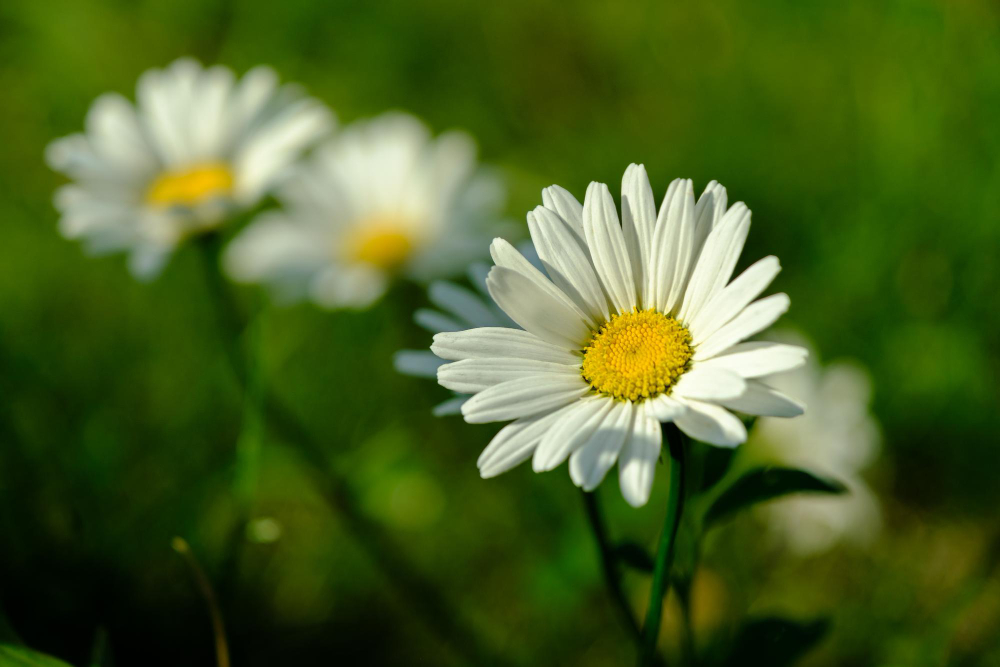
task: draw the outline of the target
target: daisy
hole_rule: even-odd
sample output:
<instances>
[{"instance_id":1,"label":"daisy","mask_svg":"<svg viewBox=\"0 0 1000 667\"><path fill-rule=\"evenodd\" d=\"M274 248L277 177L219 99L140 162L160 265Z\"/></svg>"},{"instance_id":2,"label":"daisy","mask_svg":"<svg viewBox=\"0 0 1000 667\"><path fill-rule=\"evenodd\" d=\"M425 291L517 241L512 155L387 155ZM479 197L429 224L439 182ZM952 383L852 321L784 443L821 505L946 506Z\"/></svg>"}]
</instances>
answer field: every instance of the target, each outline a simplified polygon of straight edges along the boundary
<instances>
[{"instance_id":1,"label":"daisy","mask_svg":"<svg viewBox=\"0 0 1000 667\"><path fill-rule=\"evenodd\" d=\"M877 498L860 473L877 458L880 447L880 428L870 412L871 382L865 369L855 362L839 361L821 367L810 354L810 363L794 371L772 379L773 387L802 397L814 407L802 418L794 420L760 419L747 445L745 455L825 474L845 484L850 493L835 495L798 495L784 498L757 508L757 515L768 523L775 538L785 544L797 555L810 555L826 551L842 541L864 546L871 543L881 528L881 513ZM800 335L784 333L777 340L808 345Z\"/></svg>"},{"instance_id":2,"label":"daisy","mask_svg":"<svg viewBox=\"0 0 1000 667\"><path fill-rule=\"evenodd\" d=\"M647 503L662 442L661 422L672 422L694 439L729 448L747 440L745 425L730 410L752 414L791 417L802 413L803 405L768 386L761 378L802 365L807 351L792 345L743 341L771 325L790 305L783 293L754 301L780 269L777 257L764 258L729 282L749 230L750 212L742 202L727 208L726 190L713 181L696 202L691 180L678 179L671 183L658 214L644 166L632 164L625 173L622 186L622 223L607 185L591 182L583 205L557 185L543 191L543 204L527 215L531 238L545 271L536 269L508 242L496 238L490 248L494 263L487 277L487 288L495 303L523 329L488 327L436 334L431 351L450 362L438 368L438 381L449 390L474 395L461 406L466 422L481 423L514 420L498 432L477 462L483 478L495 476L530 458L536 472L551 470L568 459L572 482L588 491L596 488L617 461L622 494L633 507Z\"/></svg>"},{"instance_id":3,"label":"daisy","mask_svg":"<svg viewBox=\"0 0 1000 667\"><path fill-rule=\"evenodd\" d=\"M164 69L149 69L138 80L135 105L114 92L97 97L86 116L86 131L53 141L45 151L50 166L75 181L57 190L54 202L61 215L60 230L67 238L83 240L91 252L128 251L130 270L139 278L155 277L180 241L220 225L230 214L253 206L303 150L329 130L333 122L330 112L317 101L301 96L295 86L279 86L276 74L266 66L253 69L237 82L231 70L221 66L205 68L191 58L181 58Z\"/></svg>"},{"instance_id":4,"label":"daisy","mask_svg":"<svg viewBox=\"0 0 1000 667\"><path fill-rule=\"evenodd\" d=\"M231 278L240 282L268 282L280 298L291 300L307 298L324 307L366 307L379 298L394 277L402 276L420 281L456 273L476 258L493 231L484 224L494 221L503 196L498 180L477 169L475 144L466 134L451 132L433 139L425 126L414 117L396 112L353 124L319 149L310 161L299 166L277 193L284 210L264 213L231 243L223 263Z\"/></svg>"}]
</instances>

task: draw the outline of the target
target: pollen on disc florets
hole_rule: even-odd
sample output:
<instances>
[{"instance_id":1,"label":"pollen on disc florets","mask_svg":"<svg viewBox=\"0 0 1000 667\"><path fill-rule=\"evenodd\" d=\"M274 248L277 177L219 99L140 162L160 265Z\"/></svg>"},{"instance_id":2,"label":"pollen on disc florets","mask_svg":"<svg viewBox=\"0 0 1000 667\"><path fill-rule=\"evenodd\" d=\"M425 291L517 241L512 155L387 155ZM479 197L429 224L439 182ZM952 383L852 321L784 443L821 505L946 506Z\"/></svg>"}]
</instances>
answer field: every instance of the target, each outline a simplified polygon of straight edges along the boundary
<instances>
[{"instance_id":1,"label":"pollen on disc florets","mask_svg":"<svg viewBox=\"0 0 1000 667\"><path fill-rule=\"evenodd\" d=\"M634 310L630 312L613 315L592 337L585 349L582 367L582 376L597 392L617 399L639 401L665 392L687 369L693 352L690 333L678 320L653 310Z\"/></svg>"}]
</instances>

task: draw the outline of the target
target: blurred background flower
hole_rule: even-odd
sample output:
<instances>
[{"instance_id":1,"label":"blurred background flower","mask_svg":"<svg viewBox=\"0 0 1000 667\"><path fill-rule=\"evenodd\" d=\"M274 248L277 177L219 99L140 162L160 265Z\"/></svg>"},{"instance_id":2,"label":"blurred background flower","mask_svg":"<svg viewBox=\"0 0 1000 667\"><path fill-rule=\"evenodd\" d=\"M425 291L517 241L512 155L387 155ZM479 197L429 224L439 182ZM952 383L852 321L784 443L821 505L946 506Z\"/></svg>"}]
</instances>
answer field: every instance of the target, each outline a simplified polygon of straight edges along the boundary
<instances>
[{"instance_id":1,"label":"blurred background flower","mask_svg":"<svg viewBox=\"0 0 1000 667\"><path fill-rule=\"evenodd\" d=\"M483 255L490 239L497 231L498 209L504 197L500 180L477 169L474 141L465 134L451 132L432 139L426 127L414 117L396 112L357 122L343 130L288 176L277 196L284 210L265 212L233 241L225 257L225 269L237 281L270 283L284 300L306 297L327 308L368 306L385 292L391 279L399 274L422 281L461 272L470 261Z\"/></svg>"},{"instance_id":2,"label":"blurred background flower","mask_svg":"<svg viewBox=\"0 0 1000 667\"><path fill-rule=\"evenodd\" d=\"M76 181L59 189L54 201L61 214L60 229L67 238L84 240L90 252L128 251L131 272L144 279L155 276L178 243L188 237L218 226L235 212L254 206L298 155L332 127L331 113L315 100L302 97L294 86L279 87L277 74L270 68L258 66L237 82L231 70L219 65L207 69L191 58L181 58L164 69L150 69L139 78L136 107L116 92L103 94L91 105L86 118L86 132L52 142L45 152L50 165Z\"/></svg>"},{"instance_id":3,"label":"blurred background flower","mask_svg":"<svg viewBox=\"0 0 1000 667\"><path fill-rule=\"evenodd\" d=\"M838 361L822 366L811 344L800 334L780 330L769 337L773 340L809 348L811 353L805 367L771 378L770 384L780 391L800 398L807 405L806 414L796 420L760 419L746 448L741 454L745 458L809 470L839 481L847 487L847 493L840 495L804 496L781 499L755 510L782 541L799 554L806 555L829 549L841 540L869 547L877 535L881 523L879 502L861 474L876 460L880 447L879 425L870 412L871 382L867 371L857 363Z\"/></svg>"},{"instance_id":4,"label":"blurred background flower","mask_svg":"<svg viewBox=\"0 0 1000 667\"><path fill-rule=\"evenodd\" d=\"M868 369L873 389L870 412L882 427L882 454L864 473L881 506L882 528L867 549L833 548L802 559L765 537L755 516L740 513L709 536L703 559L717 595L713 637L732 633L728 619L766 613L830 618L829 636L803 664L990 665L1000 660L997 545L1000 318L996 249L1000 246L1000 124L1000 9L989 0L819 3L581 3L568 12L565 3L363 2L8 0L0 3L0 127L5 128L0 167L0 603L11 629L27 644L84 665L103 627L116 665L215 665L210 625L201 599L169 543L181 534L216 581L236 517L231 490L244 401L212 330L216 307L204 290L200 256L182 243L156 282L137 285L118 258L92 260L60 237L51 193L66 182L40 159L51 140L77 131L95 97L108 90L130 95L142 73L187 55L243 73L262 62L333 107L347 124L397 108L410 110L434 129L464 127L505 180L510 198L500 213L519 224L553 181L582 193L590 179L615 183L629 162L644 162L659 193L674 175L725 183L732 199L753 203L754 223L744 257L778 255L784 267L773 288L792 297L787 321L809 334L821 360L854 359ZM450 392L397 373L390 362L397 349L426 349L429 335L411 321L414 309L431 304L422 290L401 279L372 308L334 314L306 305L270 311L260 327L259 362L268 383L323 442L357 498L380 488L366 512L399 538L395 543L511 662L586 665L630 663L634 654L601 585L599 561L575 489L562 478L518 470L485 482L474 468L479 446L496 429L431 416ZM223 610L235 664L413 663L460 664L448 645L427 634L322 501L288 443L268 434L263 445L253 515L280 524L280 539L247 542L231 574ZM659 475L646 508L633 510L611 488L599 490L616 537L650 545L662 520L666 490ZM257 303L253 284L238 292L243 307ZM633 572L625 583L639 589L649 578Z\"/></svg>"}]
</instances>

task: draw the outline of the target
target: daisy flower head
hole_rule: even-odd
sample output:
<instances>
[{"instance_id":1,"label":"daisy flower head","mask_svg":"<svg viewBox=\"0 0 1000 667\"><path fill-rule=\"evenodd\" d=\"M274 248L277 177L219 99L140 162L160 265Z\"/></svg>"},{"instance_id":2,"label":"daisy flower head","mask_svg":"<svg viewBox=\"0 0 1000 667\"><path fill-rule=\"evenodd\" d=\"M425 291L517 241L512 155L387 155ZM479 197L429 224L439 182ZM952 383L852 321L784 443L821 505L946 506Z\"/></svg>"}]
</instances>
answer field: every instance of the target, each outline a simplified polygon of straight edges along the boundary
<instances>
[{"instance_id":1,"label":"daisy flower head","mask_svg":"<svg viewBox=\"0 0 1000 667\"><path fill-rule=\"evenodd\" d=\"M487 327L436 334L431 351L450 362L438 368L438 383L456 392L474 395L461 406L462 415L470 424L513 420L498 432L477 461L482 477L493 477L530 458L535 471L549 471L568 459L572 482L586 490L594 490L617 461L622 494L633 507L647 503L662 442L661 422L672 422L693 439L733 448L748 438L743 422L731 412L789 417L801 414L804 406L770 387L762 378L803 364L807 351L794 345L743 341L771 325L789 306L788 296L778 294L754 301L781 269L776 257L763 258L730 282L750 226L750 210L741 202L728 207L726 189L713 181L696 200L691 180L673 180L658 211L644 166L630 165L623 177L621 221L607 185L591 182L583 204L557 185L543 190L543 204L527 215L531 238L544 269L539 271L505 240L494 239L487 287L494 302L521 328Z\"/></svg>"},{"instance_id":2,"label":"daisy flower head","mask_svg":"<svg viewBox=\"0 0 1000 667\"><path fill-rule=\"evenodd\" d=\"M95 100L87 113L85 131L53 141L45 153L50 166L74 181L58 190L53 201L61 214L60 230L67 238L83 240L91 252L128 251L130 270L139 278L155 277L180 241L220 225L232 214L255 205L300 153L332 128L332 114L318 101L303 96L295 86L280 85L273 69L258 66L237 80L232 71L220 65L206 68L191 58L181 58L165 68L148 70L138 80L135 105L117 93L106 93Z\"/></svg>"},{"instance_id":3,"label":"daisy flower head","mask_svg":"<svg viewBox=\"0 0 1000 667\"><path fill-rule=\"evenodd\" d=\"M499 180L477 168L475 143L465 133L449 132L433 138L424 123L410 115L394 112L354 123L317 150L310 160L300 165L277 192L284 210L262 214L230 244L223 263L231 278L239 282L267 283L284 300L310 299L324 308L365 307L377 300L396 276L422 281L457 273L481 253L485 240L497 230L488 224L496 220L503 193Z\"/></svg>"},{"instance_id":4,"label":"daisy flower head","mask_svg":"<svg viewBox=\"0 0 1000 667\"><path fill-rule=\"evenodd\" d=\"M853 361L835 361L821 367L812 353L807 364L791 372L776 376L771 382L774 387L801 397L813 406L807 414L796 420L760 419L747 445L747 455L826 474L843 483L850 493L834 495L800 495L787 497L755 508L757 515L767 523L775 541L786 545L793 553L804 556L823 552L842 542L862 547L871 543L881 529L881 512L878 499L861 473L877 459L881 444L880 427L869 409L872 392L870 376L864 367ZM774 339L812 347L800 334L782 331Z\"/></svg>"}]
</instances>

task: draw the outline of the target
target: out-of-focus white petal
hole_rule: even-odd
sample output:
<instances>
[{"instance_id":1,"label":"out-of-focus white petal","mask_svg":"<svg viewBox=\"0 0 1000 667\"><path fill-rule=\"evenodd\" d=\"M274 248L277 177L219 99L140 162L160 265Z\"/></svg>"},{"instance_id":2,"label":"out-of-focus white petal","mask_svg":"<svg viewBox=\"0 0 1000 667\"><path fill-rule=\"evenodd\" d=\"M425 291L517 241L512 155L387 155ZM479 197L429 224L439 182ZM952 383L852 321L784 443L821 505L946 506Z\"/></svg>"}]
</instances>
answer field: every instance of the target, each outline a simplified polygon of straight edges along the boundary
<instances>
[{"instance_id":1,"label":"out-of-focus white petal","mask_svg":"<svg viewBox=\"0 0 1000 667\"><path fill-rule=\"evenodd\" d=\"M419 377L432 378L436 377L438 368L445 362L427 350L400 350L393 356L393 363L396 370L403 374Z\"/></svg>"}]
</instances>

